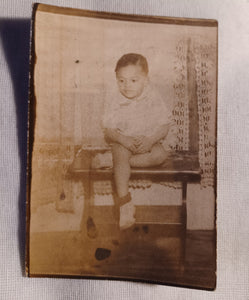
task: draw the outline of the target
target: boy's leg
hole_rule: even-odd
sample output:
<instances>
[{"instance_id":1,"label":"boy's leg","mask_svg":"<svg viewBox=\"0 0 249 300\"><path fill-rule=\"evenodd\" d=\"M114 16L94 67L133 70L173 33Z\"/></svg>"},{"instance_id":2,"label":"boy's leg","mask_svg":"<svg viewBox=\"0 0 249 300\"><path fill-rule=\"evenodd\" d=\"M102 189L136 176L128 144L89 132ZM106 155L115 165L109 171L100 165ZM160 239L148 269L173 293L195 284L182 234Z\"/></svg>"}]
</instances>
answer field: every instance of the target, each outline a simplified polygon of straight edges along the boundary
<instances>
[{"instance_id":1,"label":"boy's leg","mask_svg":"<svg viewBox=\"0 0 249 300\"><path fill-rule=\"evenodd\" d=\"M142 154L136 154L131 156L130 161L130 166L133 167L148 167L157 166L163 163L165 160L167 156L167 153L161 144L155 144L150 152L149 152Z\"/></svg>"},{"instance_id":2,"label":"boy's leg","mask_svg":"<svg viewBox=\"0 0 249 300\"><path fill-rule=\"evenodd\" d=\"M128 188L129 184L130 172L131 172L130 167L130 163L129 161L132 154L128 149L119 144L113 144L112 148L114 176L116 188L118 196L116 199L118 203L115 203L114 213L119 220L120 229L124 229L129 227L133 225L135 221L134 215L135 213L135 208L133 203L132 203L130 194Z\"/></svg>"},{"instance_id":3,"label":"boy's leg","mask_svg":"<svg viewBox=\"0 0 249 300\"><path fill-rule=\"evenodd\" d=\"M119 197L123 197L127 195L128 193L128 187L131 169L130 171L130 163L129 161L132 155L130 151L121 145L116 143L112 145L113 162L114 176L114 177L117 193Z\"/></svg>"}]
</instances>

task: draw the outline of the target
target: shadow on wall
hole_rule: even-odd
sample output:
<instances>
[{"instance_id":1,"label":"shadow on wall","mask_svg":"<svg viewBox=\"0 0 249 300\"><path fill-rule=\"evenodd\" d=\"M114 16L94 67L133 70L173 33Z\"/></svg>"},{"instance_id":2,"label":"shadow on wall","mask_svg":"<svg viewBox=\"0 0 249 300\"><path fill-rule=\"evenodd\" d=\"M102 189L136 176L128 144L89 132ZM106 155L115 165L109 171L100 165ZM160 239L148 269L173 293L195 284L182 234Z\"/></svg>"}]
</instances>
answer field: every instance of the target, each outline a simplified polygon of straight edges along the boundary
<instances>
[{"instance_id":1,"label":"shadow on wall","mask_svg":"<svg viewBox=\"0 0 249 300\"><path fill-rule=\"evenodd\" d=\"M13 20L9 19L0 19L0 36L2 43L2 45L12 81L16 110L18 145L20 161L20 181L18 205L18 232L19 246L20 262L23 275L25 271L25 213L26 191L26 167L27 145L27 126L28 104L28 90L29 68L29 56L30 34L30 29L31 19L17 19Z\"/></svg>"}]
</instances>

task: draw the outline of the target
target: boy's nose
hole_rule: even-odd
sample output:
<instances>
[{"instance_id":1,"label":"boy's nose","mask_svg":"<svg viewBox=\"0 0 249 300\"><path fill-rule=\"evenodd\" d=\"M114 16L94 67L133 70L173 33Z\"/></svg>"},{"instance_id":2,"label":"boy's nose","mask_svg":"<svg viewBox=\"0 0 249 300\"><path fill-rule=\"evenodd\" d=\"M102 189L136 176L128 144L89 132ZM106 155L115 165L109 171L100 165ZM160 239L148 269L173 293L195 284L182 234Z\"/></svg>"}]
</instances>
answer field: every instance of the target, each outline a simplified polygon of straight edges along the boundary
<instances>
[{"instance_id":1,"label":"boy's nose","mask_svg":"<svg viewBox=\"0 0 249 300\"><path fill-rule=\"evenodd\" d=\"M130 86L130 82L129 81L125 81L125 88L129 88Z\"/></svg>"}]
</instances>

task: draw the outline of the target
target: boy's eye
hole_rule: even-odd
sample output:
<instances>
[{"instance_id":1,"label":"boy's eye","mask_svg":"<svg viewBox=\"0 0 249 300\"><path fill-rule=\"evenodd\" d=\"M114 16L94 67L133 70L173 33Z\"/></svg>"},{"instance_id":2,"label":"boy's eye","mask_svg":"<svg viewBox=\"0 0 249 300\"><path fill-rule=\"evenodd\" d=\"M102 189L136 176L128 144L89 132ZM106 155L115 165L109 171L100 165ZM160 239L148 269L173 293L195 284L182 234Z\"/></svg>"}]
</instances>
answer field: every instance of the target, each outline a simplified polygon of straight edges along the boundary
<instances>
[{"instance_id":1,"label":"boy's eye","mask_svg":"<svg viewBox=\"0 0 249 300\"><path fill-rule=\"evenodd\" d=\"M134 83L138 80L135 79L133 79L132 82Z\"/></svg>"}]
</instances>

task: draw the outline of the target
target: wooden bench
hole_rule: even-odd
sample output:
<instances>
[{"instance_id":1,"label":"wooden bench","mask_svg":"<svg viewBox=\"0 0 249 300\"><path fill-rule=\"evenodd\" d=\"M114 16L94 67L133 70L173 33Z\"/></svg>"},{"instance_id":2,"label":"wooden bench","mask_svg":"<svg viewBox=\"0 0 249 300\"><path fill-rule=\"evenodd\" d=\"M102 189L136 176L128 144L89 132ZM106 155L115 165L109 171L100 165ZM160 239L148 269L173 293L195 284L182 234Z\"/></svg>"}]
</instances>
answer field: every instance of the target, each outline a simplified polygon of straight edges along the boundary
<instances>
[{"instance_id":1,"label":"wooden bench","mask_svg":"<svg viewBox=\"0 0 249 300\"><path fill-rule=\"evenodd\" d=\"M199 165L197 153L192 153L185 151L179 152L171 152L164 163L160 167L142 168L132 168L131 173L131 179L149 179L153 182L177 182L181 185L182 193L181 191L182 198L180 218L180 222L174 222L174 225L180 226L181 237L181 266L184 270L186 236L187 222L187 183L200 182L201 176L201 171ZM94 212L94 181L110 179L113 183L113 169L111 168L94 169L83 167L79 164L74 164L68 169L67 178L82 182L84 189L84 210L81 225L82 223L82 231L86 232L87 224L94 222L93 218ZM98 153L102 150L93 150L87 152L89 161ZM166 219L165 224L169 224Z\"/></svg>"}]
</instances>

